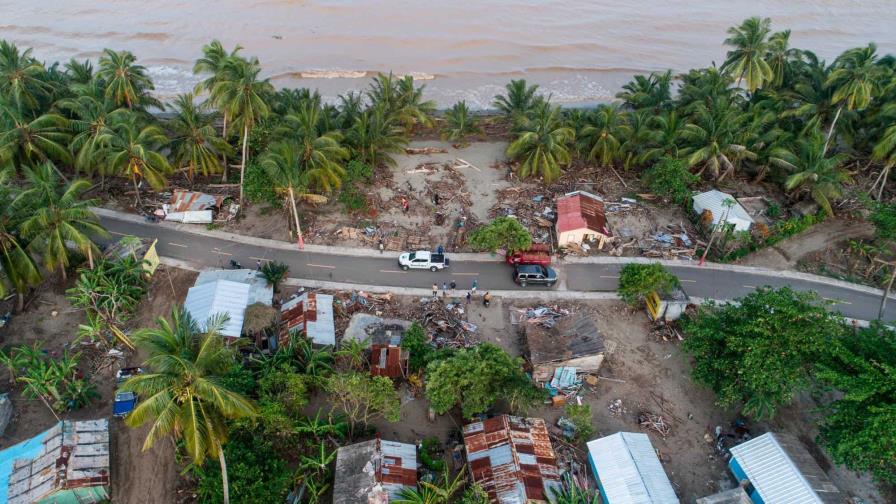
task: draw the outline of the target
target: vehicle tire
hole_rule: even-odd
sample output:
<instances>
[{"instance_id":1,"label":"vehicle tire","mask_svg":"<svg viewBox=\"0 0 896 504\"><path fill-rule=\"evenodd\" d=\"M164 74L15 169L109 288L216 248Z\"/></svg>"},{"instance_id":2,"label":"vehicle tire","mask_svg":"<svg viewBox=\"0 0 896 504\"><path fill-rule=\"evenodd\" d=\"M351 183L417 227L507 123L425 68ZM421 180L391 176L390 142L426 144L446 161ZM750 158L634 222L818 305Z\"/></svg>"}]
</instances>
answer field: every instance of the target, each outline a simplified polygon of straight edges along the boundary
<instances>
[{"instance_id":1,"label":"vehicle tire","mask_svg":"<svg viewBox=\"0 0 896 504\"><path fill-rule=\"evenodd\" d=\"M546 285L548 288L552 288L557 283L555 282L549 282L551 283L547 283Z\"/></svg>"},{"instance_id":2,"label":"vehicle tire","mask_svg":"<svg viewBox=\"0 0 896 504\"><path fill-rule=\"evenodd\" d=\"M402 265L401 267L403 271L407 271L409 270L409 266L405 265Z\"/></svg>"},{"instance_id":3,"label":"vehicle tire","mask_svg":"<svg viewBox=\"0 0 896 504\"><path fill-rule=\"evenodd\" d=\"M438 268L434 266L433 265L430 269L431 272L437 272L438 270Z\"/></svg>"},{"instance_id":4,"label":"vehicle tire","mask_svg":"<svg viewBox=\"0 0 896 504\"><path fill-rule=\"evenodd\" d=\"M520 287L526 287L526 282L524 281L520 281L520 284L519 282Z\"/></svg>"}]
</instances>

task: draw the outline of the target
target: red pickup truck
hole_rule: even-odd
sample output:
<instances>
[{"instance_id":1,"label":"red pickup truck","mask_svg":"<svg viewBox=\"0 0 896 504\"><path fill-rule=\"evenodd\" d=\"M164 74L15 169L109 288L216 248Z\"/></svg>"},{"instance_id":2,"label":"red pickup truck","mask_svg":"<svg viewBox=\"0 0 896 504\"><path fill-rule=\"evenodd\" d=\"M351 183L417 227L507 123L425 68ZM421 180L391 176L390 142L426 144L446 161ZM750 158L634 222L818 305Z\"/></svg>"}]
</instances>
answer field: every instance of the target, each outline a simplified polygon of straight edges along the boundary
<instances>
[{"instance_id":1,"label":"red pickup truck","mask_svg":"<svg viewBox=\"0 0 896 504\"><path fill-rule=\"evenodd\" d=\"M532 244L528 250L508 253L505 258L505 263L513 265L536 265L547 266L551 264L550 245L546 244Z\"/></svg>"}]
</instances>

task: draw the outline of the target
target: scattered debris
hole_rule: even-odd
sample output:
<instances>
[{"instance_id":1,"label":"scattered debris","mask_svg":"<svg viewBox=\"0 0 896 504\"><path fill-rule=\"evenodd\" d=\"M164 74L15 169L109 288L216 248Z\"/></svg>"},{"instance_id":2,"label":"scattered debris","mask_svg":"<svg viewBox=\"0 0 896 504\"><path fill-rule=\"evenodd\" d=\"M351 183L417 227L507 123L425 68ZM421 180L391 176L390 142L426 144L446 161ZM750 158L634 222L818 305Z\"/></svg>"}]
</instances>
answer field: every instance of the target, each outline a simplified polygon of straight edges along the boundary
<instances>
[{"instance_id":1,"label":"scattered debris","mask_svg":"<svg viewBox=\"0 0 896 504\"><path fill-rule=\"evenodd\" d=\"M638 422L641 427L650 430L652 430L658 433L664 438L671 433L671 424L661 416L648 411L645 411L638 414Z\"/></svg>"},{"instance_id":2,"label":"scattered debris","mask_svg":"<svg viewBox=\"0 0 896 504\"><path fill-rule=\"evenodd\" d=\"M413 155L427 154L448 153L447 149L438 147L424 147L416 148L408 147L404 149L406 154Z\"/></svg>"},{"instance_id":3,"label":"scattered debris","mask_svg":"<svg viewBox=\"0 0 896 504\"><path fill-rule=\"evenodd\" d=\"M626 410L623 406L622 400L617 398L610 403L607 408L612 415L616 416L620 416L624 414Z\"/></svg>"}]
</instances>

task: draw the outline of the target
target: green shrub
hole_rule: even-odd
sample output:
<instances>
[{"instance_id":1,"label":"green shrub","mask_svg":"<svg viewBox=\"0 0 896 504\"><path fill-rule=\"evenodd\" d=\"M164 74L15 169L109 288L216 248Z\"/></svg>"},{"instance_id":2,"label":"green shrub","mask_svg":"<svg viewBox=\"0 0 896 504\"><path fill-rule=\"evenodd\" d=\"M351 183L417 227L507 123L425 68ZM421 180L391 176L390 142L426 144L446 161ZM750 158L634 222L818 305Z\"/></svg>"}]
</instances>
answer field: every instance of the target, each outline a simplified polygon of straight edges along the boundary
<instances>
[{"instance_id":1,"label":"green shrub","mask_svg":"<svg viewBox=\"0 0 896 504\"><path fill-rule=\"evenodd\" d=\"M256 437L250 432L238 431L224 447L228 470L229 488L231 502L245 504L267 504L275 502L283 502L292 484L293 474L283 459L273 455L274 449L271 442L262 437ZM213 460L207 462L202 466L193 468L193 473L198 479L196 491L201 501L213 503L223 502L223 493L220 466Z\"/></svg>"},{"instance_id":2,"label":"green shrub","mask_svg":"<svg viewBox=\"0 0 896 504\"><path fill-rule=\"evenodd\" d=\"M575 427L576 431L576 441L580 442L589 441L593 433L592 420L592 413L590 405L586 404L580 405L572 404L565 407L565 415L572 423Z\"/></svg>"},{"instance_id":3,"label":"green shrub","mask_svg":"<svg viewBox=\"0 0 896 504\"><path fill-rule=\"evenodd\" d=\"M277 195L273 188L273 183L264 169L251 159L246 169L244 185L244 193L247 200L252 203L268 203L279 207L283 202Z\"/></svg>"},{"instance_id":4,"label":"green shrub","mask_svg":"<svg viewBox=\"0 0 896 504\"><path fill-rule=\"evenodd\" d=\"M658 263L643 264L637 263L629 263L624 266L620 273L618 292L623 301L632 306L638 306L644 297L651 292L667 293L680 285L679 280L662 265Z\"/></svg>"},{"instance_id":5,"label":"green shrub","mask_svg":"<svg viewBox=\"0 0 896 504\"><path fill-rule=\"evenodd\" d=\"M645 171L642 177L642 182L648 186L653 193L665 199L680 205L686 205L691 195L691 187L698 181L698 177L690 172L687 166L679 159L664 157L657 164Z\"/></svg>"},{"instance_id":6,"label":"green shrub","mask_svg":"<svg viewBox=\"0 0 896 504\"><path fill-rule=\"evenodd\" d=\"M445 462L439 455L441 448L441 444L437 438L433 437L428 437L423 440L420 452L422 462L425 467L433 472L440 473L445 469Z\"/></svg>"}]
</instances>

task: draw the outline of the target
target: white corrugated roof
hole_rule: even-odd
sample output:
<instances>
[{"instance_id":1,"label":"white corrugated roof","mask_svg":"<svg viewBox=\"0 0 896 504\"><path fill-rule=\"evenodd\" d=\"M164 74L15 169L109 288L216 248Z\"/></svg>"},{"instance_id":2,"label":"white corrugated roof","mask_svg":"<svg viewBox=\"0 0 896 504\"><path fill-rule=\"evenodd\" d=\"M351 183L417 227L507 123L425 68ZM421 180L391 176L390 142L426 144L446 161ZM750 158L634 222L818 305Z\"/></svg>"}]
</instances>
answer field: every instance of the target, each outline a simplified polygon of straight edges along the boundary
<instances>
[{"instance_id":1,"label":"white corrugated roof","mask_svg":"<svg viewBox=\"0 0 896 504\"><path fill-rule=\"evenodd\" d=\"M766 504L823 504L824 502L813 490L808 482L772 433L766 433L730 449L732 457L741 468Z\"/></svg>"},{"instance_id":2,"label":"white corrugated roof","mask_svg":"<svg viewBox=\"0 0 896 504\"><path fill-rule=\"evenodd\" d=\"M260 273L255 270L249 269L227 269L223 270L212 270L200 272L193 286L197 286L219 280L228 280L243 283L248 283L251 287L248 305L261 303L271 307L273 298L273 287L268 285L267 281Z\"/></svg>"},{"instance_id":3,"label":"white corrugated roof","mask_svg":"<svg viewBox=\"0 0 896 504\"><path fill-rule=\"evenodd\" d=\"M227 314L229 319L220 332L223 336L240 337L242 329L245 311L248 305L251 286L249 284L227 280L218 280L189 288L184 307L203 329L210 317L220 314Z\"/></svg>"},{"instance_id":4,"label":"white corrugated roof","mask_svg":"<svg viewBox=\"0 0 896 504\"><path fill-rule=\"evenodd\" d=\"M678 504L679 500L657 456L647 435L642 433L619 432L587 443L591 463L607 498L607 504Z\"/></svg>"},{"instance_id":5,"label":"white corrugated roof","mask_svg":"<svg viewBox=\"0 0 896 504\"><path fill-rule=\"evenodd\" d=\"M717 190L711 190L706 192L698 194L693 197L693 209L699 215L705 210L710 210L713 217L713 224L719 224L724 216L727 214L727 222L734 225L737 231L748 231L753 221L753 220L744 207L731 195ZM727 200L731 200L735 203L730 209L726 208L723 203Z\"/></svg>"}]
</instances>

